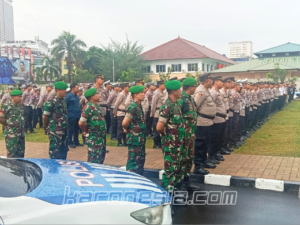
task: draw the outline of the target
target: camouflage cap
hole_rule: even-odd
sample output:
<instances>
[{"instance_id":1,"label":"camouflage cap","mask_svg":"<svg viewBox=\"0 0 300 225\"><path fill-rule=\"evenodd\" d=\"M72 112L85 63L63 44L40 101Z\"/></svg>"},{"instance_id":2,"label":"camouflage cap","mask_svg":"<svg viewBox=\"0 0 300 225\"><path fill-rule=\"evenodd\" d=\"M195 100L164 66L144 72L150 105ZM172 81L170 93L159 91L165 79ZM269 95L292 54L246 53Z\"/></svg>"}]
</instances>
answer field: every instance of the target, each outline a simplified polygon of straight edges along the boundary
<instances>
[{"instance_id":1,"label":"camouflage cap","mask_svg":"<svg viewBox=\"0 0 300 225\"><path fill-rule=\"evenodd\" d=\"M181 82L177 80L170 80L172 81L168 81L165 83L165 87L170 90L177 90L181 88Z\"/></svg>"},{"instance_id":2,"label":"camouflage cap","mask_svg":"<svg viewBox=\"0 0 300 225\"><path fill-rule=\"evenodd\" d=\"M10 95L13 96L19 96L23 94L24 93L20 90L14 90L10 92Z\"/></svg>"},{"instance_id":3,"label":"camouflage cap","mask_svg":"<svg viewBox=\"0 0 300 225\"><path fill-rule=\"evenodd\" d=\"M97 93L97 89L95 88L91 88L89 89L84 92L84 96L86 97L90 97L96 94Z\"/></svg>"},{"instance_id":4,"label":"camouflage cap","mask_svg":"<svg viewBox=\"0 0 300 225\"><path fill-rule=\"evenodd\" d=\"M142 92L144 90L144 86L140 85L132 87L129 89L129 93L130 92L134 94Z\"/></svg>"}]
</instances>

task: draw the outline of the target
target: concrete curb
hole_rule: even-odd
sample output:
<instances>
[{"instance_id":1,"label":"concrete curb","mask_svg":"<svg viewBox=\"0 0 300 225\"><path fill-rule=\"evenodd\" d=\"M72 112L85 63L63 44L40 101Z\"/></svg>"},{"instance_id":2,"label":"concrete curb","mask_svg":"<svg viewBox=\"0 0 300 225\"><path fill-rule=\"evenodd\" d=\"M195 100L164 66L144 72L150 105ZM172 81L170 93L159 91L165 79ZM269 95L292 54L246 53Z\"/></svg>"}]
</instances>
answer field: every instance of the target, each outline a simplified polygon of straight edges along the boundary
<instances>
[{"instance_id":1,"label":"concrete curb","mask_svg":"<svg viewBox=\"0 0 300 225\"><path fill-rule=\"evenodd\" d=\"M257 178L242 177L226 175L215 175L217 174L200 175L191 173L190 180L195 183L203 183L212 185L231 186L236 187L253 188L265 190L269 190L281 192L294 192L298 193L300 189L300 182L288 181L276 180ZM143 176L153 178L157 178L162 179L163 170L151 169L145 169Z\"/></svg>"}]
</instances>

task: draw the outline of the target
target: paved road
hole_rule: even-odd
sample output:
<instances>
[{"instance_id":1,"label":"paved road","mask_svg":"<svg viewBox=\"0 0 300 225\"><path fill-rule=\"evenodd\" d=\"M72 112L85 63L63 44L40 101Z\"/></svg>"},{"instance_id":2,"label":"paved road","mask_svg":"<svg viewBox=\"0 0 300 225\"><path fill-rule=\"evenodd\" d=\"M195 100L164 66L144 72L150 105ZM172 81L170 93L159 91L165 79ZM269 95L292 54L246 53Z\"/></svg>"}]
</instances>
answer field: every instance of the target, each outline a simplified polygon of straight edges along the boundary
<instances>
[{"instance_id":1,"label":"paved road","mask_svg":"<svg viewBox=\"0 0 300 225\"><path fill-rule=\"evenodd\" d=\"M297 193L267 191L249 188L229 187L217 186L201 184L201 191L238 191L236 205L201 205L179 206L174 206L174 210L175 214L173 218L173 223L176 224L300 224L300 202ZM207 200L207 197L200 197L199 200ZM157 183L161 183L156 179L150 179Z\"/></svg>"}]
</instances>

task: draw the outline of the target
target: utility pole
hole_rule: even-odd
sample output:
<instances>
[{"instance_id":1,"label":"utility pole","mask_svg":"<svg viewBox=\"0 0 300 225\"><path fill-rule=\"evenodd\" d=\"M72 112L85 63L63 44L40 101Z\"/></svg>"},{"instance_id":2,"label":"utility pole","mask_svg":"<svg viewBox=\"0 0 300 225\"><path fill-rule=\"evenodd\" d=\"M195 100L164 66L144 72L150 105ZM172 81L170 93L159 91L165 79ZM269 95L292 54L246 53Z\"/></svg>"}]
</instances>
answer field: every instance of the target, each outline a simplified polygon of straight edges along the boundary
<instances>
[{"instance_id":1,"label":"utility pole","mask_svg":"<svg viewBox=\"0 0 300 225\"><path fill-rule=\"evenodd\" d=\"M113 59L113 68L112 66L113 72L113 84L115 82L115 78L114 67L114 56Z\"/></svg>"}]
</instances>

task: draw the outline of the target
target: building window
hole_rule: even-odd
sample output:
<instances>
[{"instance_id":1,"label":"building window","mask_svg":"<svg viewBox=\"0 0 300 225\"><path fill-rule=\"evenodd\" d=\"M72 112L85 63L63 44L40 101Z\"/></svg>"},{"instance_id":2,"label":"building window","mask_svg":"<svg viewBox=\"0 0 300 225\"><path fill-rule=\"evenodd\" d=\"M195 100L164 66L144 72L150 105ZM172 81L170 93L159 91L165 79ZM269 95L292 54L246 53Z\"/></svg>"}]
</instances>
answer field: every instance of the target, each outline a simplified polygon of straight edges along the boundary
<instances>
[{"instance_id":1,"label":"building window","mask_svg":"<svg viewBox=\"0 0 300 225\"><path fill-rule=\"evenodd\" d=\"M202 71L205 71L205 65L206 64L202 63Z\"/></svg>"},{"instance_id":2,"label":"building window","mask_svg":"<svg viewBox=\"0 0 300 225\"><path fill-rule=\"evenodd\" d=\"M173 64L171 65L172 67L172 72L181 72L181 64Z\"/></svg>"},{"instance_id":3,"label":"building window","mask_svg":"<svg viewBox=\"0 0 300 225\"><path fill-rule=\"evenodd\" d=\"M164 65L156 65L156 73L165 72L166 72L166 66Z\"/></svg>"},{"instance_id":4,"label":"building window","mask_svg":"<svg viewBox=\"0 0 300 225\"><path fill-rule=\"evenodd\" d=\"M209 72L209 64L207 64L207 72Z\"/></svg>"},{"instance_id":5,"label":"building window","mask_svg":"<svg viewBox=\"0 0 300 225\"><path fill-rule=\"evenodd\" d=\"M188 66L188 71L198 71L198 63L189 63Z\"/></svg>"},{"instance_id":6,"label":"building window","mask_svg":"<svg viewBox=\"0 0 300 225\"><path fill-rule=\"evenodd\" d=\"M150 71L151 67L149 66L146 67L146 72L149 73L150 73Z\"/></svg>"}]
</instances>

